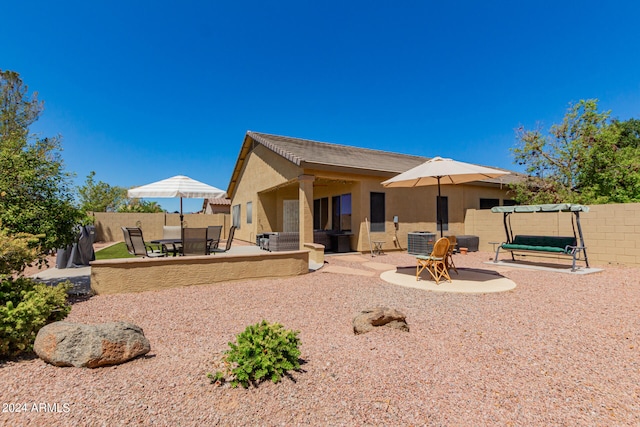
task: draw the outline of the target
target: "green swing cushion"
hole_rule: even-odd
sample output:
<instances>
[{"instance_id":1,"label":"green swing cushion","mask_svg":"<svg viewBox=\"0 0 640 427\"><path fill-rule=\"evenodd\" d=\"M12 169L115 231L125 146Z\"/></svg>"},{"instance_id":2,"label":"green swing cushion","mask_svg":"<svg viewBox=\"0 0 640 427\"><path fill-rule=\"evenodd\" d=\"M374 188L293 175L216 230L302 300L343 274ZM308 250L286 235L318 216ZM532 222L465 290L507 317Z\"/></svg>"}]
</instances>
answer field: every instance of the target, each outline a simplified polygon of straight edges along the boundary
<instances>
[{"instance_id":1,"label":"green swing cushion","mask_svg":"<svg viewBox=\"0 0 640 427\"><path fill-rule=\"evenodd\" d=\"M513 240L511 243L504 243L501 245L502 249L509 250L522 250L569 254L573 249L567 246L577 246L576 237L556 236L540 236L518 235Z\"/></svg>"}]
</instances>

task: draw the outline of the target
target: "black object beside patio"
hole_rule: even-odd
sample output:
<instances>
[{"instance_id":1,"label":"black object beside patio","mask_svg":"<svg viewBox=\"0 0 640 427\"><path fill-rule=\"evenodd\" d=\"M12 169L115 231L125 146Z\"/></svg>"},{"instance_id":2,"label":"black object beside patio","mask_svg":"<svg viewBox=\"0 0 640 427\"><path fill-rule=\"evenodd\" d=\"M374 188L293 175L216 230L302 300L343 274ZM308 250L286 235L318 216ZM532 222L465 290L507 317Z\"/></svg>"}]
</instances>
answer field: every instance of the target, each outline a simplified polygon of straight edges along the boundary
<instances>
[{"instance_id":1,"label":"black object beside patio","mask_svg":"<svg viewBox=\"0 0 640 427\"><path fill-rule=\"evenodd\" d=\"M95 253L93 248L93 244L95 241L95 226L91 225L84 226L78 226L78 232L75 243L64 248L57 249L56 268L60 269L69 268L73 268L89 266L91 261L95 260Z\"/></svg>"},{"instance_id":2,"label":"black object beside patio","mask_svg":"<svg viewBox=\"0 0 640 427\"><path fill-rule=\"evenodd\" d=\"M467 248L469 252L477 252L479 247L479 237L472 235L456 235L457 242L457 246L458 250L461 248Z\"/></svg>"}]
</instances>

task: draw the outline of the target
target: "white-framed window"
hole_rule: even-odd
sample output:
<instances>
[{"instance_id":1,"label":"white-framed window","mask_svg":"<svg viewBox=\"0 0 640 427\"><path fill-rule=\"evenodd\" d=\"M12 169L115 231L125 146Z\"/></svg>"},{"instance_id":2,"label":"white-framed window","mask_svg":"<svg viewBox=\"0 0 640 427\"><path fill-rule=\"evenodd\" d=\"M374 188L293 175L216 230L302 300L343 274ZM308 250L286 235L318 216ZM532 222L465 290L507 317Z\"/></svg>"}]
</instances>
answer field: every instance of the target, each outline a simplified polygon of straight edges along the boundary
<instances>
[{"instance_id":1,"label":"white-framed window","mask_svg":"<svg viewBox=\"0 0 640 427\"><path fill-rule=\"evenodd\" d=\"M239 204L232 206L232 225L236 227L238 229L240 229L241 211L241 206L242 205Z\"/></svg>"},{"instance_id":2,"label":"white-framed window","mask_svg":"<svg viewBox=\"0 0 640 427\"><path fill-rule=\"evenodd\" d=\"M297 199L293 199L289 200L283 200L283 232L295 232L299 231L299 203Z\"/></svg>"}]
</instances>

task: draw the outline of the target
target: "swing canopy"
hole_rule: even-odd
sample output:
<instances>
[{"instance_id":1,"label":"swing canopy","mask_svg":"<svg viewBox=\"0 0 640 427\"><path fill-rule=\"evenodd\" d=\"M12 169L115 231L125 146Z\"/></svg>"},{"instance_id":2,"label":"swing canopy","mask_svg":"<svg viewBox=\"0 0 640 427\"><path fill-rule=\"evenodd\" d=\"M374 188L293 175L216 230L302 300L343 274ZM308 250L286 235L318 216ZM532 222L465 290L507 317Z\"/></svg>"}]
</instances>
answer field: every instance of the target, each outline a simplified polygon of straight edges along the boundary
<instances>
[{"instance_id":1,"label":"swing canopy","mask_svg":"<svg viewBox=\"0 0 640 427\"><path fill-rule=\"evenodd\" d=\"M559 204L548 204L530 205L508 206L498 206L491 208L491 211L495 213L522 213L545 212L589 212L589 207L584 205L565 203L561 203Z\"/></svg>"}]
</instances>

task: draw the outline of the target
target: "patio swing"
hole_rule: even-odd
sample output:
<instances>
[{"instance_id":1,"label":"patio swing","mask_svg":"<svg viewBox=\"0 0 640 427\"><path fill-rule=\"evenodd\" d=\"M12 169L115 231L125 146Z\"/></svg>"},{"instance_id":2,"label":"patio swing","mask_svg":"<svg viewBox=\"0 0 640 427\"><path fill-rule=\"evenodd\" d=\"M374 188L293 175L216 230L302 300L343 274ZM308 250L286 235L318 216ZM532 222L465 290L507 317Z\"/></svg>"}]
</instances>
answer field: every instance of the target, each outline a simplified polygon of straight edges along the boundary
<instances>
[{"instance_id":1,"label":"patio swing","mask_svg":"<svg viewBox=\"0 0 640 427\"><path fill-rule=\"evenodd\" d=\"M494 263L498 262L500 249L511 252L512 260L516 262L515 255L527 256L525 253L544 253L556 255L572 256L572 272L576 271L576 262L582 258L579 254L583 254L586 267L589 268L589 264L580 221L580 212L589 212L589 207L583 205L563 203L559 204L526 205L518 206L497 206L490 210L495 213L503 213L503 221L507 239L497 247ZM533 213L536 212L546 213L551 212L571 212L573 236L544 236L518 235L514 237L510 219L511 213Z\"/></svg>"}]
</instances>

